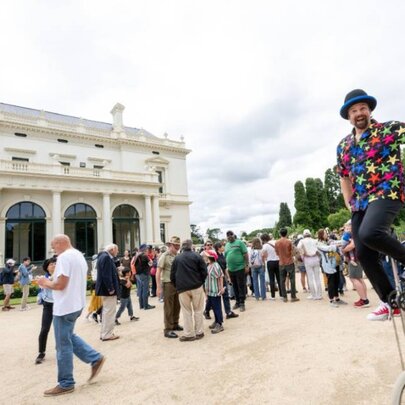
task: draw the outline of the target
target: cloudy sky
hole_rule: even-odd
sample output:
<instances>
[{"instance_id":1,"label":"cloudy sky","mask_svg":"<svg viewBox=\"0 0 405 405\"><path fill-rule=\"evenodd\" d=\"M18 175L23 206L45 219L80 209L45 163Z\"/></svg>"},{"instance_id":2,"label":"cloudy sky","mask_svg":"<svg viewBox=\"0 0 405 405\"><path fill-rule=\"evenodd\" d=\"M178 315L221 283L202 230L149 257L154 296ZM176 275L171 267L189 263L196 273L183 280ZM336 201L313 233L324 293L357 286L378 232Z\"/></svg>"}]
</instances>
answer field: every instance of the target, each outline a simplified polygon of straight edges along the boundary
<instances>
[{"instance_id":1,"label":"cloudy sky","mask_svg":"<svg viewBox=\"0 0 405 405\"><path fill-rule=\"evenodd\" d=\"M405 4L402 0L338 0L278 1L198 0L124 1L76 0L2 0L0 6L0 34L2 39L0 71L0 101L7 103L111 122L110 110L117 101L125 105L124 120L126 125L145 129L158 136L168 133L170 138L177 139L184 135L187 147L193 150L188 159L189 194L192 201L190 220L204 230L208 227L248 231L273 225L277 219L280 202L287 202L293 212L293 184L308 177L323 177L325 170L335 164L335 145L350 129L348 123L340 118L339 111L346 93L354 88L363 88L379 100L374 116L378 120L405 119L405 77L404 34Z\"/></svg>"}]
</instances>

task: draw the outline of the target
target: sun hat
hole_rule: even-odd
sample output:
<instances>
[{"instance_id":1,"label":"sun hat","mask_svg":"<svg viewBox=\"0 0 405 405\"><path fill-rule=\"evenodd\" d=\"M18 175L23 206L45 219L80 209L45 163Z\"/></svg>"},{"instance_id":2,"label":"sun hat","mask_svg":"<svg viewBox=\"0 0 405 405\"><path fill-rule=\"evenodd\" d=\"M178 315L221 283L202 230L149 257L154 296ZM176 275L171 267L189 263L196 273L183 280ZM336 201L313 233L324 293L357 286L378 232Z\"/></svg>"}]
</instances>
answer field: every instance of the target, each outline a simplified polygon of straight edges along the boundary
<instances>
[{"instance_id":1,"label":"sun hat","mask_svg":"<svg viewBox=\"0 0 405 405\"><path fill-rule=\"evenodd\" d=\"M172 236L168 242L167 241L166 245L171 245L169 244L176 245L180 246L181 244L180 238L177 236Z\"/></svg>"},{"instance_id":2,"label":"sun hat","mask_svg":"<svg viewBox=\"0 0 405 405\"><path fill-rule=\"evenodd\" d=\"M214 258L215 262L218 258L218 254L213 250L207 250L206 252L205 250L205 255L208 257Z\"/></svg>"},{"instance_id":3,"label":"sun hat","mask_svg":"<svg viewBox=\"0 0 405 405\"><path fill-rule=\"evenodd\" d=\"M15 260L10 258L10 260L9 258L6 262L6 264L13 266L14 266L16 262Z\"/></svg>"},{"instance_id":4,"label":"sun hat","mask_svg":"<svg viewBox=\"0 0 405 405\"><path fill-rule=\"evenodd\" d=\"M303 236L305 237L306 236L311 236L311 233L309 229L305 229L303 232Z\"/></svg>"},{"instance_id":5,"label":"sun hat","mask_svg":"<svg viewBox=\"0 0 405 405\"><path fill-rule=\"evenodd\" d=\"M363 102L367 103L372 111L374 110L377 104L377 100L373 97L368 95L364 90L360 89L354 89L347 94L345 98L344 103L340 110L340 114L343 119L348 119L348 111L352 105L358 103Z\"/></svg>"}]
</instances>

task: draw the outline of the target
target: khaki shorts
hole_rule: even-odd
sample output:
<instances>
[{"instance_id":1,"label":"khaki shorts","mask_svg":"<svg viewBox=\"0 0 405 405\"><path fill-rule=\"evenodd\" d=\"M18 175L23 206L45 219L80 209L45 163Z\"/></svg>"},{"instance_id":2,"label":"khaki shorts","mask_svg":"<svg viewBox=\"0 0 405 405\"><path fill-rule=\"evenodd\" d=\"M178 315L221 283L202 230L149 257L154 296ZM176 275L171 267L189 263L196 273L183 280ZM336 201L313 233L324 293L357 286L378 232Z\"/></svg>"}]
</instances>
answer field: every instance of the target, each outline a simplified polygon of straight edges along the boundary
<instances>
[{"instance_id":1,"label":"khaki shorts","mask_svg":"<svg viewBox=\"0 0 405 405\"><path fill-rule=\"evenodd\" d=\"M357 266L352 265L354 264L349 263L348 266L348 274L350 278L357 279L361 279L363 276L363 270L359 262L357 262Z\"/></svg>"},{"instance_id":2,"label":"khaki shorts","mask_svg":"<svg viewBox=\"0 0 405 405\"><path fill-rule=\"evenodd\" d=\"M11 284L3 284L4 295L10 295L14 292L13 285Z\"/></svg>"}]
</instances>

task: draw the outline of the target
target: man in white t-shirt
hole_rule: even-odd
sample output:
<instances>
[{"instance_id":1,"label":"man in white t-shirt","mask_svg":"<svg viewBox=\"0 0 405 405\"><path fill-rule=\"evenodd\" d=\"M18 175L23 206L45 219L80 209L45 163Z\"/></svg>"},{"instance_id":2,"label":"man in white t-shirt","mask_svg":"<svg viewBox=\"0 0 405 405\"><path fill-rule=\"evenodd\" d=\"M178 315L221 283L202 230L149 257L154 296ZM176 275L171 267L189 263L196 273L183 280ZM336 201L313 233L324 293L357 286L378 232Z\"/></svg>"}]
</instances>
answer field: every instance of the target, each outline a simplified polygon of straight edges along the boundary
<instances>
[{"instance_id":1,"label":"man in white t-shirt","mask_svg":"<svg viewBox=\"0 0 405 405\"><path fill-rule=\"evenodd\" d=\"M54 298L53 313L53 322L55 334L58 372L58 385L44 392L44 396L57 396L74 391L75 383L73 376L73 353L86 363L91 364L91 373L89 381L93 380L99 373L106 358L95 350L74 333L75 323L86 303L86 292L87 264L82 254L72 247L69 237L65 235L58 235L53 238L51 245L57 257L56 267L52 281L46 278L41 278L37 281L40 287L52 289Z\"/></svg>"},{"instance_id":2,"label":"man in white t-shirt","mask_svg":"<svg viewBox=\"0 0 405 405\"><path fill-rule=\"evenodd\" d=\"M265 233L261 235L261 239L263 244L263 258L266 263L269 276L270 288L271 295L270 299L275 301L276 284L276 280L279 287L280 288L281 283L280 277L279 262L279 258L276 253L275 248L275 242L273 239L273 235ZM281 298L281 289L278 290Z\"/></svg>"}]
</instances>

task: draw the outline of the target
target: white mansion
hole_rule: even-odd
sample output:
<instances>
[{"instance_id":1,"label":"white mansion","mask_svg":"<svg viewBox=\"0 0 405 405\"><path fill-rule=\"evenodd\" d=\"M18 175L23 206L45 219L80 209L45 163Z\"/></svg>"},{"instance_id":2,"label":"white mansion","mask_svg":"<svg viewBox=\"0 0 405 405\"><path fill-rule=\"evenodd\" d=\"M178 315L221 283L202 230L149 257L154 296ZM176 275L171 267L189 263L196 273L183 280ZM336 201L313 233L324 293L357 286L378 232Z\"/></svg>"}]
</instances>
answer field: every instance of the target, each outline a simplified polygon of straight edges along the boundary
<instances>
[{"instance_id":1,"label":"white mansion","mask_svg":"<svg viewBox=\"0 0 405 405\"><path fill-rule=\"evenodd\" d=\"M117 243L121 251L138 247L141 243L160 244L174 234L182 239L190 237L189 214L189 204L186 173L186 155L190 152L183 142L156 137L144 130L124 126L122 117L124 106L116 104L112 110L113 124L104 123L65 115L0 103L0 264L10 257L20 262L24 256L30 256L33 261L41 261L50 255L50 242L54 234L65 233L71 237L74 246L89 258L109 242Z\"/></svg>"}]
</instances>

